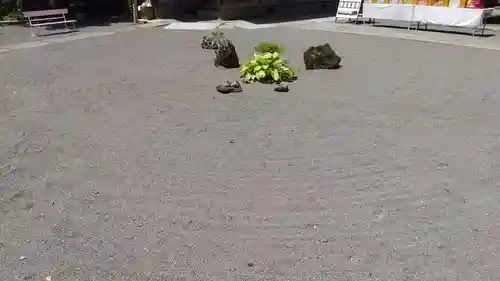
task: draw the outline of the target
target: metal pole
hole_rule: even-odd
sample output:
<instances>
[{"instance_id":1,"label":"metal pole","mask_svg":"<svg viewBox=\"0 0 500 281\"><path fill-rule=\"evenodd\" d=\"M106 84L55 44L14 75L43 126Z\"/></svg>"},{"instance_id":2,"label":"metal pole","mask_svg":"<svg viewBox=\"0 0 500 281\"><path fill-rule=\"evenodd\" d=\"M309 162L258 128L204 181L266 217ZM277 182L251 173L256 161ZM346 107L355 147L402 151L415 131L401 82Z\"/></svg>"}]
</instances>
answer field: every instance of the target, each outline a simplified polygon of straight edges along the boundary
<instances>
[{"instance_id":1,"label":"metal pole","mask_svg":"<svg viewBox=\"0 0 500 281\"><path fill-rule=\"evenodd\" d=\"M138 0L132 0L132 9L133 23L136 24L138 23Z\"/></svg>"}]
</instances>

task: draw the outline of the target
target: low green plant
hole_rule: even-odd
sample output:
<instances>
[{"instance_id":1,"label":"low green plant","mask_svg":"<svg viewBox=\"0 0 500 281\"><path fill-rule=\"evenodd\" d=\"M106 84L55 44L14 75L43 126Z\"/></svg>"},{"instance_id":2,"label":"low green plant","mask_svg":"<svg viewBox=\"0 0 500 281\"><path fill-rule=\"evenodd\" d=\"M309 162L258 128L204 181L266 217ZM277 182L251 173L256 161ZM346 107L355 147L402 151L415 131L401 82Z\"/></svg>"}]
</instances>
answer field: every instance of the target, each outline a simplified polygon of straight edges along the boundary
<instances>
[{"instance_id":1,"label":"low green plant","mask_svg":"<svg viewBox=\"0 0 500 281\"><path fill-rule=\"evenodd\" d=\"M264 53L255 53L254 58L242 66L240 70L241 77L243 82L248 83L258 82L265 83L278 83L290 81L296 79L296 71L287 65L287 63L278 52L266 52Z\"/></svg>"},{"instance_id":2,"label":"low green plant","mask_svg":"<svg viewBox=\"0 0 500 281\"><path fill-rule=\"evenodd\" d=\"M2 4L0 4L0 21L12 21L21 19L22 17L17 1L7 1L6 3Z\"/></svg>"},{"instance_id":3,"label":"low green plant","mask_svg":"<svg viewBox=\"0 0 500 281\"><path fill-rule=\"evenodd\" d=\"M287 50L284 47L273 43L263 42L262 42L254 48L258 53L268 53L266 52L272 53L276 52L279 53L283 53Z\"/></svg>"},{"instance_id":4,"label":"low green plant","mask_svg":"<svg viewBox=\"0 0 500 281\"><path fill-rule=\"evenodd\" d=\"M225 36L223 32L221 31L220 30L218 26L212 33L212 38L224 38Z\"/></svg>"},{"instance_id":5,"label":"low green plant","mask_svg":"<svg viewBox=\"0 0 500 281\"><path fill-rule=\"evenodd\" d=\"M14 11L14 12L9 13L3 16L2 16L0 20L5 21L16 21L20 19L21 17L20 13Z\"/></svg>"},{"instance_id":6,"label":"low green plant","mask_svg":"<svg viewBox=\"0 0 500 281\"><path fill-rule=\"evenodd\" d=\"M210 38L213 42L218 43L222 42L225 38L225 36L223 32L221 31L220 30L218 26L212 33L212 34Z\"/></svg>"}]
</instances>

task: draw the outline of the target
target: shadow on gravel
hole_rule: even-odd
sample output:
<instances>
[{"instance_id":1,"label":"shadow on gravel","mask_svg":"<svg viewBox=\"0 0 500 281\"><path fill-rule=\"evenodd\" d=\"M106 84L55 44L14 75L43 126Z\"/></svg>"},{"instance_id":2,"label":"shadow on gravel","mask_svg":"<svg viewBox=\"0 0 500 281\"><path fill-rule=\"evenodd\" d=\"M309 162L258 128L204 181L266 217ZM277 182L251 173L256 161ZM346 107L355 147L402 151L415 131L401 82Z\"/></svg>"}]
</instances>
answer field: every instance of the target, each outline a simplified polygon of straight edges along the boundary
<instances>
[{"instance_id":1,"label":"shadow on gravel","mask_svg":"<svg viewBox=\"0 0 500 281\"><path fill-rule=\"evenodd\" d=\"M282 23L296 21L307 20L328 17L334 17L336 14L338 2L336 0L335 2L303 3L291 6L283 5L278 5L265 7L261 7L245 9L245 11L222 11L222 15L223 17L243 19L255 24L265 24Z\"/></svg>"},{"instance_id":2,"label":"shadow on gravel","mask_svg":"<svg viewBox=\"0 0 500 281\"><path fill-rule=\"evenodd\" d=\"M498 15L494 16L493 16L486 19L486 23L489 24L500 25L500 16Z\"/></svg>"},{"instance_id":3,"label":"shadow on gravel","mask_svg":"<svg viewBox=\"0 0 500 281\"><path fill-rule=\"evenodd\" d=\"M338 1L333 2L305 3L291 5L281 4L264 6L237 8L225 8L220 10L220 14L216 13L209 13L197 12L170 15L173 19L183 22L192 22L212 20L218 19L219 17L224 20L245 20L255 24L265 24L280 23L320 18L329 17L335 17L337 8Z\"/></svg>"},{"instance_id":4,"label":"shadow on gravel","mask_svg":"<svg viewBox=\"0 0 500 281\"><path fill-rule=\"evenodd\" d=\"M316 19L318 18L335 17L337 9L337 3L330 3L326 2L324 3L310 3L297 5L296 7L290 8L282 6L267 7L265 10L265 14L261 17L257 17L249 19L247 21L257 24L262 24L283 23L297 21Z\"/></svg>"},{"instance_id":5,"label":"shadow on gravel","mask_svg":"<svg viewBox=\"0 0 500 281\"><path fill-rule=\"evenodd\" d=\"M126 23L132 23L131 18L125 15L123 16L114 16L110 17L108 16L98 17L94 17L86 19L81 19L76 21L74 29L72 24L69 24L66 26L63 24L54 25L45 27L41 31L44 33L39 33L37 37L47 37L51 36L62 35L80 32L86 28L93 27L107 27L115 24Z\"/></svg>"},{"instance_id":6,"label":"shadow on gravel","mask_svg":"<svg viewBox=\"0 0 500 281\"><path fill-rule=\"evenodd\" d=\"M36 37L40 38L47 37L62 35L73 34L73 33L77 33L81 32L77 29L68 29L62 28L57 29L57 28L55 29L48 29L44 30L44 33L38 33Z\"/></svg>"},{"instance_id":7,"label":"shadow on gravel","mask_svg":"<svg viewBox=\"0 0 500 281\"><path fill-rule=\"evenodd\" d=\"M32 36L32 30L26 23L22 23L11 25L6 25L0 26L0 46L10 45L41 40L45 38L55 37L81 33L93 30L99 30L100 28L107 29L112 29L114 25L120 26L126 24L132 24L131 20L126 16L106 16L94 17L83 19L77 19L74 29L72 24L68 24L68 28L63 24L56 25L37 28L35 30L38 36ZM71 20L75 18L74 16L70 16Z\"/></svg>"},{"instance_id":8,"label":"shadow on gravel","mask_svg":"<svg viewBox=\"0 0 500 281\"><path fill-rule=\"evenodd\" d=\"M114 24L125 23L132 23L132 20L130 16L131 15L125 14L121 15L115 16L100 16L77 20L76 26L79 28L90 27L94 26L95 27L99 27L110 26Z\"/></svg>"}]
</instances>

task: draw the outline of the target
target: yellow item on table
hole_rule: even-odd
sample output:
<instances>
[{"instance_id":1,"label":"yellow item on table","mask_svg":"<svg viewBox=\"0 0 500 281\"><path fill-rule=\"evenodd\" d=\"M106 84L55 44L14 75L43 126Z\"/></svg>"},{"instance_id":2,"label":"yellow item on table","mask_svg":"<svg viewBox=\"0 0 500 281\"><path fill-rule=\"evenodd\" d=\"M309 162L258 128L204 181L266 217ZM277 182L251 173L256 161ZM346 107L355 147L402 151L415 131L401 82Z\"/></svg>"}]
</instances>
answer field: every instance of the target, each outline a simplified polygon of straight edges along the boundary
<instances>
[{"instance_id":1,"label":"yellow item on table","mask_svg":"<svg viewBox=\"0 0 500 281\"><path fill-rule=\"evenodd\" d=\"M417 0L400 0L400 4L413 5L417 5Z\"/></svg>"},{"instance_id":2,"label":"yellow item on table","mask_svg":"<svg viewBox=\"0 0 500 281\"><path fill-rule=\"evenodd\" d=\"M426 5L429 6L433 6L448 7L449 5L449 0L426 0Z\"/></svg>"}]
</instances>

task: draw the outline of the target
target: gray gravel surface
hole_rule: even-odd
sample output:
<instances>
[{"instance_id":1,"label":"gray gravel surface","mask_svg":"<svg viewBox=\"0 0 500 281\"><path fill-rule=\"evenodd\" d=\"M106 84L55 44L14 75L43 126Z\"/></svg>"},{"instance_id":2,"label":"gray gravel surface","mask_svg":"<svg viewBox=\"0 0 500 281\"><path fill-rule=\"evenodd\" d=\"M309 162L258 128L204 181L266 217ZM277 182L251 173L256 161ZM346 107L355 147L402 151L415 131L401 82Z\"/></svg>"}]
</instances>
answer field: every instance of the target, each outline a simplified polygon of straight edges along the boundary
<instances>
[{"instance_id":1,"label":"gray gravel surface","mask_svg":"<svg viewBox=\"0 0 500 281\"><path fill-rule=\"evenodd\" d=\"M199 48L202 33L148 29L0 54L0 234L0 280L73 280L187 280L495 280L500 278L500 181L500 100L497 77L500 72L500 56L498 52L381 38L280 28L253 31L233 30L225 32L236 44L241 58L248 59L259 40L286 44L292 65L301 66L301 53L309 45L329 41L343 58L343 68L335 71L299 71L300 80L290 85L290 93L275 93L269 85L244 85L244 93L219 95L214 87L226 79L236 79L239 71L216 69L212 66L212 54Z\"/></svg>"}]
</instances>

